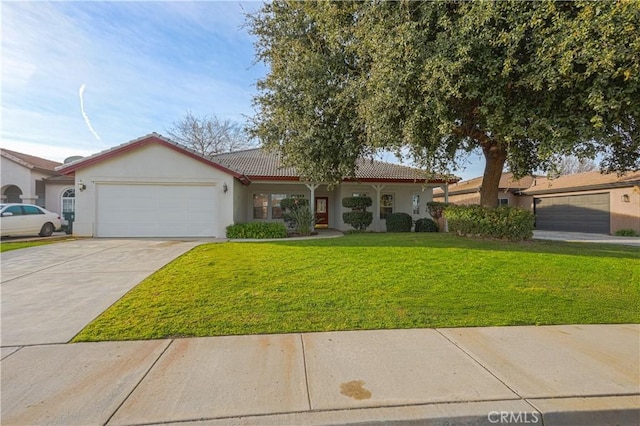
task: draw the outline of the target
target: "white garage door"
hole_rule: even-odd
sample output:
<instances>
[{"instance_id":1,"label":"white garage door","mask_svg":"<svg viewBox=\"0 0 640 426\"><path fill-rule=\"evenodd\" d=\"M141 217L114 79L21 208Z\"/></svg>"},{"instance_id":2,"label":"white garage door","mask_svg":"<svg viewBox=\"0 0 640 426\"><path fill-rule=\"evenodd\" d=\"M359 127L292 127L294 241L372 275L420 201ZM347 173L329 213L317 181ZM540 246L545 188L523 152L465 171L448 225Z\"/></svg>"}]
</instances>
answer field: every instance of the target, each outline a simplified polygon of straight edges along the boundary
<instances>
[{"instance_id":1,"label":"white garage door","mask_svg":"<svg viewBox=\"0 0 640 426\"><path fill-rule=\"evenodd\" d=\"M216 215L217 195L214 185L126 184L97 184L97 205L96 232L98 237L215 237L217 219Z\"/></svg>"}]
</instances>

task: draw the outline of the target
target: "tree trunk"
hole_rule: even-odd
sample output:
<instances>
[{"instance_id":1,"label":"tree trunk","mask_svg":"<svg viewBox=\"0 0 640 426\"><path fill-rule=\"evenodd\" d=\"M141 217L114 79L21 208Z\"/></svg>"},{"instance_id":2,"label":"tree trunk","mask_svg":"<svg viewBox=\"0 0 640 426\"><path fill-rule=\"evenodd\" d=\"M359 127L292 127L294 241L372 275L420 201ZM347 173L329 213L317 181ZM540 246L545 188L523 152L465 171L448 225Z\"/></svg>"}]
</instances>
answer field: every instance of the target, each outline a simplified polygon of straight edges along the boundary
<instances>
[{"instance_id":1,"label":"tree trunk","mask_svg":"<svg viewBox=\"0 0 640 426\"><path fill-rule=\"evenodd\" d=\"M498 205L498 198L499 184L505 162L507 157L507 153L506 149L499 145L495 144L487 144L482 147L486 162L485 167L482 184L480 191L480 205L491 208L496 208Z\"/></svg>"}]
</instances>

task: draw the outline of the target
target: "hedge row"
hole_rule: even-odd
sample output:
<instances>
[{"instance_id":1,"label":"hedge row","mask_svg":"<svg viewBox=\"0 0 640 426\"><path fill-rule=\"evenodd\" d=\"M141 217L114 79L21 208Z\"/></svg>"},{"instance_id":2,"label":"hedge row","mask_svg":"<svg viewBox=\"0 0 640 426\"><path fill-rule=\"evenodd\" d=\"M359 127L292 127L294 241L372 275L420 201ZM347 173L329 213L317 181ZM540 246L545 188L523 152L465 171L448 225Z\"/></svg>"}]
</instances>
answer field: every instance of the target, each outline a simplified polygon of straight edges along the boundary
<instances>
[{"instance_id":1,"label":"hedge row","mask_svg":"<svg viewBox=\"0 0 640 426\"><path fill-rule=\"evenodd\" d=\"M461 206L453 205L449 205L445 210L444 214L447 220L450 232L465 236L475 236L496 238L514 240L525 240L531 238L533 234L535 216L533 212L519 208L505 206L492 209L476 205Z\"/></svg>"},{"instance_id":2,"label":"hedge row","mask_svg":"<svg viewBox=\"0 0 640 426\"><path fill-rule=\"evenodd\" d=\"M252 239L287 238L287 229L283 223L255 222L251 222L249 223L241 223L227 226L226 233L227 238L234 239L243 238Z\"/></svg>"}]
</instances>

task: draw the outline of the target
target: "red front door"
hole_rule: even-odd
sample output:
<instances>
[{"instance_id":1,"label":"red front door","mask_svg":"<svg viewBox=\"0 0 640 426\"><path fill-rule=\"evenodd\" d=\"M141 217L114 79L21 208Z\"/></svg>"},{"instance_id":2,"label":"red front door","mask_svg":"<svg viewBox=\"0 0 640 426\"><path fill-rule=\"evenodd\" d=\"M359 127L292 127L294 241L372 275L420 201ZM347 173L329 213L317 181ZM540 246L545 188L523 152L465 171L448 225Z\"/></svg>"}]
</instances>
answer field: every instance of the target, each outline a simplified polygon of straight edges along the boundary
<instances>
[{"instance_id":1,"label":"red front door","mask_svg":"<svg viewBox=\"0 0 640 426\"><path fill-rule=\"evenodd\" d=\"M315 200L316 225L316 227L323 228L329 226L328 207L328 197L316 197Z\"/></svg>"}]
</instances>

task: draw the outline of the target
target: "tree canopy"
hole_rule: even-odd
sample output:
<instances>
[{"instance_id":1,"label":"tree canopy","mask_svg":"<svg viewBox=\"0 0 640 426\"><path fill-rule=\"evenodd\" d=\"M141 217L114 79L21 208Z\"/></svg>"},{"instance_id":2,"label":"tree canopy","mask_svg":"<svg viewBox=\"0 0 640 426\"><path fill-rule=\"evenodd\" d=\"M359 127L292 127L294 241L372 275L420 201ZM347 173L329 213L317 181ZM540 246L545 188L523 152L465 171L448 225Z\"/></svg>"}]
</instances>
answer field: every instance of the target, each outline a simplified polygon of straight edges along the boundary
<instances>
[{"instance_id":1,"label":"tree canopy","mask_svg":"<svg viewBox=\"0 0 640 426\"><path fill-rule=\"evenodd\" d=\"M254 99L256 114L249 129L267 148L280 150L285 161L297 167L302 174L316 181L337 181L342 177L355 175L356 159L386 148L399 154L407 151L415 163L431 173L451 173L461 168L469 152L482 151L486 161L480 204L497 206L498 183L505 164L518 177L537 171L548 171L565 154L589 159L598 155L606 172L640 169L640 141L638 123L640 112L640 3L631 1L605 2L518 2L415 2L411 1L323 2L274 1L247 18L251 31L256 37L257 58L271 67L267 76L258 82L258 93Z\"/></svg>"}]
</instances>

